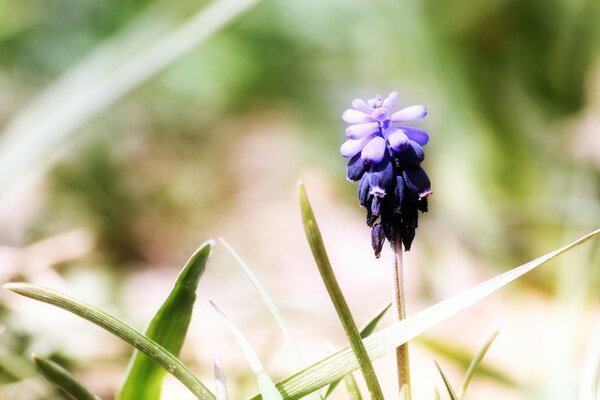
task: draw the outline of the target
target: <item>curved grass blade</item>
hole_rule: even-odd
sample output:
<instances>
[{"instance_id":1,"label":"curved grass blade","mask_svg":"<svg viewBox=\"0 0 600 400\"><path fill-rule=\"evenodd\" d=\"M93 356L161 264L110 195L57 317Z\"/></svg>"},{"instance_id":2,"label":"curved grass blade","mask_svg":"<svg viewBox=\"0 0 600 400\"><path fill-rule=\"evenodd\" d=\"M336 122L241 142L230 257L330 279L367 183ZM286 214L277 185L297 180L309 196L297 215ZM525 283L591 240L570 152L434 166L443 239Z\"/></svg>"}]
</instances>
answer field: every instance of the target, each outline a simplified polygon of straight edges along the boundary
<instances>
[{"instance_id":1,"label":"curved grass blade","mask_svg":"<svg viewBox=\"0 0 600 400\"><path fill-rule=\"evenodd\" d=\"M391 303L390 303L363 327L360 332L360 336L364 339L372 334L376 328L378 324L385 314L391 307ZM323 398L327 399L338 385L340 382L340 380L336 380L330 384Z\"/></svg>"},{"instance_id":2,"label":"curved grass blade","mask_svg":"<svg viewBox=\"0 0 600 400\"><path fill-rule=\"evenodd\" d=\"M284 400L273 382L264 369L261 362L249 343L241 332L212 301L210 303L217 313L221 317L232 333L243 351L249 363L251 368L256 376L260 392L262 393L262 398L266 400Z\"/></svg>"},{"instance_id":3,"label":"curved grass blade","mask_svg":"<svg viewBox=\"0 0 600 400\"><path fill-rule=\"evenodd\" d=\"M457 395L459 400L463 400L466 391L471 381L474 374L478 369L480 364L491 345L494 341L499 333L499 331L495 331L488 339L477 355L473 359L467 371L462 385Z\"/></svg>"},{"instance_id":4,"label":"curved grass blade","mask_svg":"<svg viewBox=\"0 0 600 400\"><path fill-rule=\"evenodd\" d=\"M52 361L33 354L32 358L41 373L47 380L73 400L100 400L100 397L96 396L60 365Z\"/></svg>"},{"instance_id":5,"label":"curved grass blade","mask_svg":"<svg viewBox=\"0 0 600 400\"><path fill-rule=\"evenodd\" d=\"M540 257L497 276L405 319L397 322L365 339L364 344L371 359L376 359L406 342L482 300L523 275L564 253L600 235L600 228L565 246L550 252ZM347 347L329 356L301 371L280 381L277 386L286 399L296 399L321 388L330 383L359 368L358 362L351 349ZM257 399L261 396L256 396L252 399Z\"/></svg>"},{"instance_id":6,"label":"curved grass blade","mask_svg":"<svg viewBox=\"0 0 600 400\"><path fill-rule=\"evenodd\" d=\"M132 38L122 37L118 40L110 40L108 44L85 60L54 83L11 121L1 136L0 143L0 193L4 193L25 174L41 170L56 159L56 149L80 132L79 128L130 92L190 51L200 43L229 24L256 4L260 0L216 0L205 7L191 18L127 58L122 57L122 41L128 42Z\"/></svg>"},{"instance_id":7,"label":"curved grass blade","mask_svg":"<svg viewBox=\"0 0 600 400\"><path fill-rule=\"evenodd\" d=\"M360 390L356 381L352 373L349 374L348 374L344 377L344 381L348 395L348 399L351 400L362 400L362 396Z\"/></svg>"},{"instance_id":8,"label":"curved grass blade","mask_svg":"<svg viewBox=\"0 0 600 400\"><path fill-rule=\"evenodd\" d=\"M174 356L178 356L184 341L191 319L196 296L196 290L201 276L205 270L208 261L214 247L214 241L210 240L201 245L189 259L180 273L171 292L149 324L145 332L146 336L162 346ZM126 377L117 398L121 400L160 400L162 385L166 371L147 356L136 350L131 359Z\"/></svg>"},{"instance_id":9,"label":"curved grass blade","mask_svg":"<svg viewBox=\"0 0 600 400\"><path fill-rule=\"evenodd\" d=\"M215 340L213 345L214 363L214 371L216 387L216 391L215 392L216 396L216 400L228 400L227 385L223 367L222 362L221 356L219 350L216 340Z\"/></svg>"},{"instance_id":10,"label":"curved grass blade","mask_svg":"<svg viewBox=\"0 0 600 400\"><path fill-rule=\"evenodd\" d=\"M222 238L218 238L221 242L236 260L239 266L251 282L254 287L260 295L263 301L271 313L279 327L292 357L296 368L304 368L306 365L298 346L288 326L279 309L267 291L250 268L228 243Z\"/></svg>"},{"instance_id":11,"label":"curved grass blade","mask_svg":"<svg viewBox=\"0 0 600 400\"><path fill-rule=\"evenodd\" d=\"M438 340L422 335L415 340L420 344L428 348L437 354L446 358L455 363L467 371L474 358L468 356L469 350L446 342L441 340ZM517 388L518 386L514 380L504 373L496 369L490 367L480 363L477 368L477 374L479 375L495 381L503 385L513 388Z\"/></svg>"},{"instance_id":12,"label":"curved grass blade","mask_svg":"<svg viewBox=\"0 0 600 400\"><path fill-rule=\"evenodd\" d=\"M157 343L143 335L143 334L114 317L85 303L50 289L26 283L6 283L4 288L29 298L61 308L72 313L97 325L120 338L148 356L178 379L199 399L206 400L215 400L214 396L191 372L182 362Z\"/></svg>"},{"instance_id":13,"label":"curved grass blade","mask_svg":"<svg viewBox=\"0 0 600 400\"><path fill-rule=\"evenodd\" d=\"M439 364L435 360L435 364L443 380L445 386L449 395L451 400L458 400L458 398L456 394Z\"/></svg>"},{"instance_id":14,"label":"curved grass blade","mask_svg":"<svg viewBox=\"0 0 600 400\"><path fill-rule=\"evenodd\" d=\"M298 346L288 325L279 309L268 292L250 268L228 243L222 237L218 238L221 242L236 260L239 266L246 275L263 300L279 327L296 369L302 369L307 366ZM322 398L316 394L311 394L305 397L308 400L318 400Z\"/></svg>"},{"instance_id":15,"label":"curved grass blade","mask_svg":"<svg viewBox=\"0 0 600 400\"><path fill-rule=\"evenodd\" d=\"M362 341L358 330L331 266L325 248L316 220L305 189L301 181L298 186L300 207L302 212L302 218L306 236L321 276L348 338L351 348L355 355L368 388L371 398L376 400L383 399L383 395L371 361Z\"/></svg>"}]
</instances>

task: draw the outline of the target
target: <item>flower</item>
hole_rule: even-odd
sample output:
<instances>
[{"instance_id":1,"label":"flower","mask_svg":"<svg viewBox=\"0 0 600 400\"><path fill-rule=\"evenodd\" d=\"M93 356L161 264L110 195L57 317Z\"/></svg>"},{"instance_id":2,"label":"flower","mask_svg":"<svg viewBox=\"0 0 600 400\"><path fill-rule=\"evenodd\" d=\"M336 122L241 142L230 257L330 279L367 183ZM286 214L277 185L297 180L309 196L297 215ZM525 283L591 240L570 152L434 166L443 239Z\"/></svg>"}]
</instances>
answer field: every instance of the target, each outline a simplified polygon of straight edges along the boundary
<instances>
[{"instance_id":1,"label":"flower","mask_svg":"<svg viewBox=\"0 0 600 400\"><path fill-rule=\"evenodd\" d=\"M348 158L347 178L352 181L358 181L358 195L361 206L367 208L367 225L372 227L372 243L376 258L380 255L385 239L392 243L398 240L402 241L406 250L410 250L418 222L418 211L427 212L427 197L432 193L428 176L420 165L425 156L423 148L429 140L429 135L424 130L409 126L405 126L405 122L423 119L427 114L426 108L420 105L410 106L392 113L399 96L397 92L393 92L384 99L379 95L367 101L356 99L352 102L353 108L345 111L342 116L343 120L351 125L346 130L347 141L342 144L340 151L343 157Z\"/></svg>"}]
</instances>

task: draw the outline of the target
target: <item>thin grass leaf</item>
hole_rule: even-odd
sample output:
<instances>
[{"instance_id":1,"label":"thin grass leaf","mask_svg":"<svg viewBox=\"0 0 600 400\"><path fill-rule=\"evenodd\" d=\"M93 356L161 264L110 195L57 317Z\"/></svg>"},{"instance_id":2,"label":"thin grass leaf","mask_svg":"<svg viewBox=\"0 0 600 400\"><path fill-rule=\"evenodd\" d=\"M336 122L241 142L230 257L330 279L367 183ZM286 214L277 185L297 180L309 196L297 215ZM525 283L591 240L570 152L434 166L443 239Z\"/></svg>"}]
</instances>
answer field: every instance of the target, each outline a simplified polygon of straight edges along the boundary
<instances>
[{"instance_id":1,"label":"thin grass leaf","mask_svg":"<svg viewBox=\"0 0 600 400\"><path fill-rule=\"evenodd\" d=\"M473 360L473 357L469 356L469 350L442 340L430 338L425 335L422 335L415 339L418 343L428 348L437 354L454 362L467 371ZM510 377L501 371L490 367L483 364L479 364L477 370L477 374L509 387L515 388L519 385Z\"/></svg>"},{"instance_id":2,"label":"thin grass leaf","mask_svg":"<svg viewBox=\"0 0 600 400\"><path fill-rule=\"evenodd\" d=\"M390 303L363 327L360 332L360 336L364 339L372 334L376 328L378 324L385 314L391 307L391 303ZM340 382L340 380L336 380L329 385L323 397L325 399L327 399L338 385Z\"/></svg>"},{"instance_id":3,"label":"thin grass leaf","mask_svg":"<svg viewBox=\"0 0 600 400\"><path fill-rule=\"evenodd\" d=\"M361 328L360 335L363 339L371 335L375 330L377 326L381 320L385 315L390 308L391 307L391 303L390 303L383 309L373 318L364 326Z\"/></svg>"},{"instance_id":4,"label":"thin grass leaf","mask_svg":"<svg viewBox=\"0 0 600 400\"><path fill-rule=\"evenodd\" d=\"M72 313L97 325L125 341L151 358L179 380L199 399L206 400L212 400L216 398L191 372L182 362L157 343L143 335L143 334L114 317L102 311L80 301L50 289L26 283L7 283L3 287L23 296L61 308Z\"/></svg>"},{"instance_id":5,"label":"thin grass leaf","mask_svg":"<svg viewBox=\"0 0 600 400\"><path fill-rule=\"evenodd\" d=\"M305 189L301 181L298 186L300 207L302 212L302 218L306 236L321 276L348 338L351 348L355 355L368 388L371 398L376 400L383 399L383 395L371 361L362 341L358 330L342 292L338 284L325 249L324 243Z\"/></svg>"},{"instance_id":6,"label":"thin grass leaf","mask_svg":"<svg viewBox=\"0 0 600 400\"><path fill-rule=\"evenodd\" d=\"M600 319L594 327L586 348L581 375L581 380L579 390L579 400L599 400L600 396L597 392L597 390L600 378Z\"/></svg>"},{"instance_id":7,"label":"thin grass leaf","mask_svg":"<svg viewBox=\"0 0 600 400\"><path fill-rule=\"evenodd\" d=\"M434 389L434 400L441 400L441 396L439 391L437 387L435 388Z\"/></svg>"},{"instance_id":8,"label":"thin grass leaf","mask_svg":"<svg viewBox=\"0 0 600 400\"><path fill-rule=\"evenodd\" d=\"M443 380L445 386L449 395L451 400L458 400L458 398L454 390L448 380L445 374L438 363L435 360L435 364Z\"/></svg>"},{"instance_id":9,"label":"thin grass leaf","mask_svg":"<svg viewBox=\"0 0 600 400\"><path fill-rule=\"evenodd\" d=\"M180 273L171 292L149 324L145 332L146 336L162 346L174 356L178 356L184 341L191 319L196 298L196 289L212 252L214 241L208 241L200 246L189 259ZM126 377L117 398L121 400L160 400L162 385L166 371L152 360L142 353L135 351L131 359Z\"/></svg>"},{"instance_id":10,"label":"thin grass leaf","mask_svg":"<svg viewBox=\"0 0 600 400\"><path fill-rule=\"evenodd\" d=\"M237 262L239 266L246 275L261 297L279 327L293 362L295 369L302 369L307 366L298 346L288 325L280 311L266 289L249 267L237 253L221 236L219 240L231 254ZM305 397L309 400L321 400L320 396L316 394L311 394Z\"/></svg>"},{"instance_id":11,"label":"thin grass leaf","mask_svg":"<svg viewBox=\"0 0 600 400\"><path fill-rule=\"evenodd\" d=\"M214 371L216 387L216 400L228 400L227 385L221 358L218 345L216 339L213 345L214 361Z\"/></svg>"},{"instance_id":12,"label":"thin grass leaf","mask_svg":"<svg viewBox=\"0 0 600 400\"><path fill-rule=\"evenodd\" d=\"M499 275L405 319L394 323L390 326L370 336L363 341L371 359L376 359L406 342L482 300L523 275L564 253L600 235L600 228L565 246L550 252L534 260ZM359 368L358 362L350 347L346 347L299 372L280 381L277 386L286 399L296 399L321 388L330 383ZM259 399L259 394L252 399Z\"/></svg>"},{"instance_id":13,"label":"thin grass leaf","mask_svg":"<svg viewBox=\"0 0 600 400\"><path fill-rule=\"evenodd\" d=\"M348 374L344 377L344 381L348 395L348 399L351 400L362 400L362 395L359 388L357 383L352 373L349 374Z\"/></svg>"},{"instance_id":14,"label":"thin grass leaf","mask_svg":"<svg viewBox=\"0 0 600 400\"><path fill-rule=\"evenodd\" d=\"M144 82L170 65L255 5L259 0L217 0L208 5L176 28L141 49L127 49L130 56L124 59L121 55L121 43L117 40L100 49L101 54L93 54L54 83L11 121L1 136L0 145L0 193L4 193L24 175L44 168L57 159L57 150L73 136L81 132L79 128ZM127 42L132 38L125 37L120 40Z\"/></svg>"},{"instance_id":15,"label":"thin grass leaf","mask_svg":"<svg viewBox=\"0 0 600 400\"><path fill-rule=\"evenodd\" d=\"M266 372L258 357L247 340L241 332L213 302L209 302L228 327L234 336L236 340L242 349L249 363L252 370L256 376L259 388L263 399L268 400L283 400L283 398L276 387L272 380Z\"/></svg>"},{"instance_id":16,"label":"thin grass leaf","mask_svg":"<svg viewBox=\"0 0 600 400\"><path fill-rule=\"evenodd\" d=\"M100 400L99 396L95 395L89 390L64 368L58 364L50 360L44 358L34 354L33 353L32 358L42 375L52 384L73 400Z\"/></svg>"},{"instance_id":17,"label":"thin grass leaf","mask_svg":"<svg viewBox=\"0 0 600 400\"><path fill-rule=\"evenodd\" d=\"M477 355L473 359L467 370L463 383L458 393L458 399L463 400L467 389L471 381L473 376L478 369L485 355L492 344L498 335L499 331L495 331L488 339Z\"/></svg>"}]
</instances>

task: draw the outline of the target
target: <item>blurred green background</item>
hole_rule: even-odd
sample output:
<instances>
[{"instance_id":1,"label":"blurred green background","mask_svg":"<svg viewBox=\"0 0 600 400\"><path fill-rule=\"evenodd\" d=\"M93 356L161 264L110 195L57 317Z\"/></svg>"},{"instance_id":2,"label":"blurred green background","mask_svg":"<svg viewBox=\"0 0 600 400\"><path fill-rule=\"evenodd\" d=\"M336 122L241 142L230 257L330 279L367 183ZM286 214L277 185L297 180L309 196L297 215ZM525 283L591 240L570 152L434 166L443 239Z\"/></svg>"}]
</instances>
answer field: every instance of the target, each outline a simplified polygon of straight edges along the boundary
<instances>
[{"instance_id":1,"label":"blurred green background","mask_svg":"<svg viewBox=\"0 0 600 400\"><path fill-rule=\"evenodd\" d=\"M219 12L195 22L209 4L185 0L0 1L0 175L0 276L3 282L21 279L67 291L142 328L163 298L186 257L208 237L224 236L254 268L291 320L311 362L327 354L326 340L343 347L344 337L322 287L304 241L295 196L296 180L304 179L339 278L359 321L365 321L387 303L390 253L377 262L371 255L369 233L355 195L356 186L345 181L345 162L338 154L345 126L340 117L353 99L400 91L399 105L425 104L430 115L420 124L431 136L424 165L434 184L429 213L423 216L413 251L407 255L409 314L513 266L521 264L598 227L600 219L600 3L596 0L374 1L226 1ZM442 358L455 381L462 375L460 356L472 355L493 329L503 331L490 353L489 364L507 379L482 379L474 388L473 398L556 399L575 398L594 324L600 317L600 252L595 244L528 277L486 303L431 332L428 341L413 345L417 397L429 399L439 382L431 358ZM0 297L3 332L0 336L0 399L60 399L37 375L28 359L32 351L55 356L108 400L126 366L129 349L111 337L59 311L2 293ZM210 380L213 335L223 342L226 369L237 399L256 391L250 371L224 329L205 306L209 297L223 305L253 342L275 379L290 374L268 315L226 251L218 249L199 290L199 313L182 356L202 376ZM172 382L163 398L187 398L184 390ZM221 28L208 36L197 32L211 21ZM459 349L454 356L441 354L439 347ZM249 3L247 12L235 10ZM395 392L391 382L385 393Z\"/></svg>"}]
</instances>

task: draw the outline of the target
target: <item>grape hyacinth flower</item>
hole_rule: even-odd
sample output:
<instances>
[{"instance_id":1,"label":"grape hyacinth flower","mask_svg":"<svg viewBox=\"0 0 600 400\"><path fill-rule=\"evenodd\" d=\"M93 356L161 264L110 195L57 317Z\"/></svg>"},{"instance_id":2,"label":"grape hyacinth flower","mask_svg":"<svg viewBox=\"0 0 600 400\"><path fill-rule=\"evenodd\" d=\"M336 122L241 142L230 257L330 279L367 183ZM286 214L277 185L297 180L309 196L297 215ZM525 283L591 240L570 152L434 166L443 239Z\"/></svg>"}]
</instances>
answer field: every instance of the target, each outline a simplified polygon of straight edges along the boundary
<instances>
[{"instance_id":1,"label":"grape hyacinth flower","mask_svg":"<svg viewBox=\"0 0 600 400\"><path fill-rule=\"evenodd\" d=\"M342 117L345 122L351 124L346 130L347 141L343 143L340 150L343 157L348 158L347 178L351 181L358 181L358 194L360 205L367 209L367 225L372 228L372 243L376 258L380 255L385 239L392 243L399 240L403 243L406 251L410 250L418 223L418 211L427 212L427 197L432 193L428 176L420 165L424 158L423 146L429 141L429 136L424 130L404 125L408 122L423 119L427 114L426 107L418 105L407 107L395 112L391 111L397 103L398 92L392 92L386 99L378 96L367 101L356 99L352 102L353 108L345 111Z\"/></svg>"}]
</instances>

